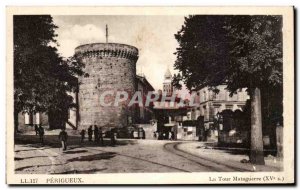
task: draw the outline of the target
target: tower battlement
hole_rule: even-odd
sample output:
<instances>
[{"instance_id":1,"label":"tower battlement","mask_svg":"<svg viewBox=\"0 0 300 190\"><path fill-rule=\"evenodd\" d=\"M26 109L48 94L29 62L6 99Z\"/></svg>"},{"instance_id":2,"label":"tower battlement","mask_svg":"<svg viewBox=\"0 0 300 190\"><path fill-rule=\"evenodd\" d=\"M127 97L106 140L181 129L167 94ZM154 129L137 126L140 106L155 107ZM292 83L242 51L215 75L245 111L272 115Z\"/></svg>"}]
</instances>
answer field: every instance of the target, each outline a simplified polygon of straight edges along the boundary
<instances>
[{"instance_id":1,"label":"tower battlement","mask_svg":"<svg viewBox=\"0 0 300 190\"><path fill-rule=\"evenodd\" d=\"M136 60L138 59L138 50L136 47L128 45L115 43L93 43L91 44L87 44L79 46L75 49L75 53L77 56L84 57L109 57L122 58Z\"/></svg>"}]
</instances>

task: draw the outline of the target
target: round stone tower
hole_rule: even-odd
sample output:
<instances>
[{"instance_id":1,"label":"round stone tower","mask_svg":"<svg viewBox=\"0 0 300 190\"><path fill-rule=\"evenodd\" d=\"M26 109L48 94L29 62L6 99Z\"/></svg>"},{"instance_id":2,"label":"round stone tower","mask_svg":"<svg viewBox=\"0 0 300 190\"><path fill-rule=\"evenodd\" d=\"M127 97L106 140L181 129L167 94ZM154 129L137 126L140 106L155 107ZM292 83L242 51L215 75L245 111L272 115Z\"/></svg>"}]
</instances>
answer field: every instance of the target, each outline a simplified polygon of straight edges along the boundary
<instances>
[{"instance_id":1,"label":"round stone tower","mask_svg":"<svg viewBox=\"0 0 300 190\"><path fill-rule=\"evenodd\" d=\"M123 104L119 104L118 106L114 106L114 99L117 91L125 91L132 95L136 90L136 62L138 58L138 48L129 45L113 43L94 43L78 46L75 50L75 55L78 56L85 65L84 72L89 73L79 78L79 92L78 96L79 102L79 128L83 129L87 129L90 125L94 125L106 127L114 127L127 126L134 121L135 110ZM105 103L110 104L108 103L112 102L110 106L105 106L100 103L100 96L105 97ZM114 95L111 95L103 96L103 92L114 91Z\"/></svg>"}]
</instances>

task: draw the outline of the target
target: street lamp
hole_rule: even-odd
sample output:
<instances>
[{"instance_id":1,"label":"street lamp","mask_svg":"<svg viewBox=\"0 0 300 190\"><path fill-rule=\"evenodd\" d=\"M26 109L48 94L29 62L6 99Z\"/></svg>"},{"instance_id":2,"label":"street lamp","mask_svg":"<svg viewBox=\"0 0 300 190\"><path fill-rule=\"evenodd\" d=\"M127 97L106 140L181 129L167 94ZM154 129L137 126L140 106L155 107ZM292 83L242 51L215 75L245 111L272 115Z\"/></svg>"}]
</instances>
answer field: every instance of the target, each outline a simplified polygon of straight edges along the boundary
<instances>
[{"instance_id":1,"label":"street lamp","mask_svg":"<svg viewBox=\"0 0 300 190\"><path fill-rule=\"evenodd\" d=\"M221 134L220 131L224 130L223 129L223 118L221 113L219 112L218 111L216 115L217 117L218 131L218 143L220 143L220 142L221 137L220 139Z\"/></svg>"}]
</instances>

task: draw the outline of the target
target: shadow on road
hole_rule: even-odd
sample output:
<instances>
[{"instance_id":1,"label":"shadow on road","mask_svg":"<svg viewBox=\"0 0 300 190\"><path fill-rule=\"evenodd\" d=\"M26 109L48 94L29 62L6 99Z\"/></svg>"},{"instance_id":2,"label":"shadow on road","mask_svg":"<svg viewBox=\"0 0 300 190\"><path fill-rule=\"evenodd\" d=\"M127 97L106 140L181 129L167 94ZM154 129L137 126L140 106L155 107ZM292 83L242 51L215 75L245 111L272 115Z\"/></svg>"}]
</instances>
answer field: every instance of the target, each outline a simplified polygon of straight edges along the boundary
<instances>
[{"instance_id":1,"label":"shadow on road","mask_svg":"<svg viewBox=\"0 0 300 190\"><path fill-rule=\"evenodd\" d=\"M15 171L22 171L29 168L38 167L42 167L55 166L64 165L62 164L52 164L54 165L51 164L49 165L35 165L20 167L21 168L16 168Z\"/></svg>"},{"instance_id":2,"label":"shadow on road","mask_svg":"<svg viewBox=\"0 0 300 190\"><path fill-rule=\"evenodd\" d=\"M41 158L45 157L48 158L48 156L32 156L30 157L25 157L19 158L21 157L15 157L14 160L17 161L28 159L35 158Z\"/></svg>"},{"instance_id":3,"label":"shadow on road","mask_svg":"<svg viewBox=\"0 0 300 190\"><path fill-rule=\"evenodd\" d=\"M18 145L24 145L29 147L38 148L50 147L51 148L61 148L61 144L58 138L58 135L45 135L44 138L44 143L40 142L39 136L33 135L25 135L19 134L15 136L15 144ZM69 148L67 149L73 149L81 147L90 147L109 146L116 147L118 146L133 145L137 143L137 141L133 139L117 139L116 144L112 145L110 139L104 139L104 141L103 145L97 142L91 141L87 141L87 140L82 143L81 142L81 138L78 136L69 136L68 142L67 143ZM15 152L26 151L30 151L28 150L18 150Z\"/></svg>"},{"instance_id":4,"label":"shadow on road","mask_svg":"<svg viewBox=\"0 0 300 190\"><path fill-rule=\"evenodd\" d=\"M116 153L112 152L106 152L104 153L94 154L92 155L82 156L74 158L68 159L68 162L83 161L91 161L98 160L102 160L106 159L104 160L110 159L116 156Z\"/></svg>"},{"instance_id":5,"label":"shadow on road","mask_svg":"<svg viewBox=\"0 0 300 190\"><path fill-rule=\"evenodd\" d=\"M79 150L77 151L65 151L64 154L73 154L82 153L89 152L86 150ZM74 149L74 148L73 147L73 149Z\"/></svg>"},{"instance_id":6,"label":"shadow on road","mask_svg":"<svg viewBox=\"0 0 300 190\"><path fill-rule=\"evenodd\" d=\"M16 153L20 152L35 151L36 149L36 147L34 148L29 149L15 150ZM39 150L51 149L49 148L47 148L45 147L41 146L37 148L39 148ZM26 145L22 145L22 147L33 147L35 146ZM41 147L43 148L40 148Z\"/></svg>"},{"instance_id":7,"label":"shadow on road","mask_svg":"<svg viewBox=\"0 0 300 190\"><path fill-rule=\"evenodd\" d=\"M250 153L250 148L242 144L227 144L219 145L216 143L206 142L205 144L204 142L202 146L195 147L198 149L206 149L221 150L227 153L234 155L249 155ZM270 149L264 147L264 156L273 155L273 156L276 155L276 150Z\"/></svg>"}]
</instances>

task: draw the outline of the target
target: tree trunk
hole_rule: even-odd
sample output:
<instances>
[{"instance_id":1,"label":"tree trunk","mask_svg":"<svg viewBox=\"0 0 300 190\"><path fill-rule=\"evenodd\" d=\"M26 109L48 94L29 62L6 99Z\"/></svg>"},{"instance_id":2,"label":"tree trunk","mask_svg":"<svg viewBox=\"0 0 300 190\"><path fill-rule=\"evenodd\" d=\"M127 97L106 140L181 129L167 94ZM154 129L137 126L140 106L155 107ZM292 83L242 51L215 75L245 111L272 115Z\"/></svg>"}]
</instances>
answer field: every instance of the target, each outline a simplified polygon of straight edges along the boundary
<instances>
[{"instance_id":1,"label":"tree trunk","mask_svg":"<svg viewBox=\"0 0 300 190\"><path fill-rule=\"evenodd\" d=\"M18 125L19 124L18 117L18 112L16 111L14 111L14 133L17 134L18 132Z\"/></svg>"},{"instance_id":2,"label":"tree trunk","mask_svg":"<svg viewBox=\"0 0 300 190\"><path fill-rule=\"evenodd\" d=\"M261 93L259 88L255 88L251 93L251 138L250 157L250 161L252 164L263 165L265 164L264 159L263 144L262 129L262 125L261 104Z\"/></svg>"}]
</instances>

